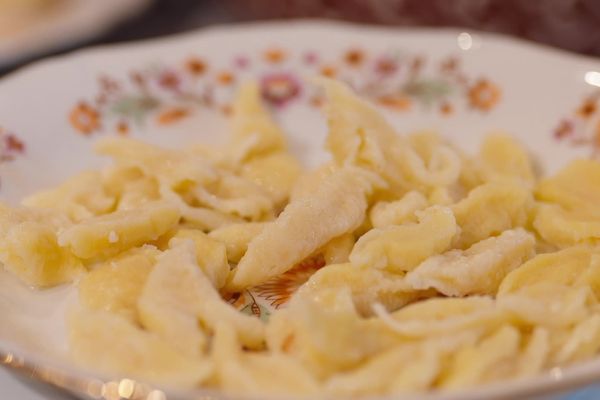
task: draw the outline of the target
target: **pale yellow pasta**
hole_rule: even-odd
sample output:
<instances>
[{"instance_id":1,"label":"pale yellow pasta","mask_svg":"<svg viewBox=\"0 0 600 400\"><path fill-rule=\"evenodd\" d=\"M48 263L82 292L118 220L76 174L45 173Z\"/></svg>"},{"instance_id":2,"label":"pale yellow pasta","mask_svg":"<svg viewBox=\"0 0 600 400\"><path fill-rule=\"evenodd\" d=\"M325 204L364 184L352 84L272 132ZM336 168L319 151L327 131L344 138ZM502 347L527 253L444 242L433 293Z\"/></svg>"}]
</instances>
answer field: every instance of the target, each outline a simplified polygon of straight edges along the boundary
<instances>
[{"instance_id":1,"label":"pale yellow pasta","mask_svg":"<svg viewBox=\"0 0 600 400\"><path fill-rule=\"evenodd\" d=\"M71 281L82 274L85 270L81 260L66 249L60 246L57 233L60 229L66 228L71 225L67 219L42 210L30 210L22 208L11 209L0 204L0 260L6 269L17 276L27 284L39 287L52 286Z\"/></svg>"},{"instance_id":2,"label":"pale yellow pasta","mask_svg":"<svg viewBox=\"0 0 600 400\"><path fill-rule=\"evenodd\" d=\"M466 250L453 250L438 256L432 256L422 263L418 267L407 274L406 283L413 288L421 290L432 288L447 296L465 296L474 294L487 295L495 295L502 280L508 273L518 268L521 264L532 256L535 240L533 236L522 229L504 231L500 236L487 239L477 243Z\"/></svg>"},{"instance_id":3,"label":"pale yellow pasta","mask_svg":"<svg viewBox=\"0 0 600 400\"><path fill-rule=\"evenodd\" d=\"M137 303L146 281L152 270L156 261L156 257L160 254L159 250L152 246L145 246L124 253L96 267L88 274L83 277L79 283L79 299L82 305L91 310L101 310L119 314L133 321L138 321Z\"/></svg>"},{"instance_id":4,"label":"pale yellow pasta","mask_svg":"<svg viewBox=\"0 0 600 400\"><path fill-rule=\"evenodd\" d=\"M359 170L349 168L337 171L325 179L318 190L311 196L306 196L290 203L272 224L268 225L260 234L249 243L247 251L238 264L230 285L230 289L240 289L258 284L273 276L278 275L290 269L317 249L336 237L352 231L359 226L365 215L367 204L367 195L372 189L371 180ZM324 218L328 220L328 224L321 224Z\"/></svg>"},{"instance_id":5,"label":"pale yellow pasta","mask_svg":"<svg viewBox=\"0 0 600 400\"><path fill-rule=\"evenodd\" d=\"M253 82L248 82L241 86L233 106L232 135L231 141L226 151L233 163L240 163L248 160L256 156L263 156L271 152L285 150L286 146L285 136L279 127L272 119L270 115L263 106L261 102L260 90L257 84Z\"/></svg>"},{"instance_id":6,"label":"pale yellow pasta","mask_svg":"<svg viewBox=\"0 0 600 400\"><path fill-rule=\"evenodd\" d=\"M480 151L481 163L481 171L483 180L487 182L498 180L514 179L529 186L533 185L535 181L535 176L531 160L526 151L513 137L505 134L490 134L485 137Z\"/></svg>"},{"instance_id":7,"label":"pale yellow pasta","mask_svg":"<svg viewBox=\"0 0 600 400\"><path fill-rule=\"evenodd\" d=\"M96 171L88 171L75 176L58 187L53 189L37 193L24 199L22 204L28 207L50 209L63 212L73 221L80 221L89 217L109 213L115 205L116 199L105 190L101 182L101 174Z\"/></svg>"},{"instance_id":8,"label":"pale yellow pasta","mask_svg":"<svg viewBox=\"0 0 600 400\"><path fill-rule=\"evenodd\" d=\"M368 232L358 240L350 256L350 261L356 266L370 266L374 268L385 268L394 272L409 271L413 269L428 257L438 254L450 248L452 241L459 232L453 213L448 207L434 206L417 214L418 223L409 223L398 226L391 226L381 229L374 229Z\"/></svg>"},{"instance_id":9,"label":"pale yellow pasta","mask_svg":"<svg viewBox=\"0 0 600 400\"><path fill-rule=\"evenodd\" d=\"M443 375L438 386L448 389L460 389L493 379L505 378L513 374L512 367L518 355L520 340L520 332L512 326L503 326L474 346L468 346L460 350L455 354L447 371Z\"/></svg>"},{"instance_id":10,"label":"pale yellow pasta","mask_svg":"<svg viewBox=\"0 0 600 400\"><path fill-rule=\"evenodd\" d=\"M181 229L170 239L169 246L172 247L176 246L183 241L190 239L194 242L196 254L196 261L213 286L218 289L222 288L225 284L230 272L230 268L227 257L226 248L224 244L210 237L201 231L192 229Z\"/></svg>"},{"instance_id":11,"label":"pale yellow pasta","mask_svg":"<svg viewBox=\"0 0 600 400\"><path fill-rule=\"evenodd\" d=\"M178 244L159 257L157 264L148 279L139 303L139 309L142 323L149 326L151 330L158 331L177 340L178 335L193 332L189 327L195 325L197 334L196 339L201 341L198 320L209 330L214 330L219 322L227 322L238 333L240 341L245 345L251 348L258 348L263 344L264 336L264 327L261 321L253 317L241 314L230 305L225 303L197 263L196 247L191 239ZM181 325L175 327L174 323L185 324L189 329L178 329ZM171 320L175 315L179 320L175 322ZM203 344L198 342L198 346Z\"/></svg>"},{"instance_id":12,"label":"pale yellow pasta","mask_svg":"<svg viewBox=\"0 0 600 400\"><path fill-rule=\"evenodd\" d=\"M194 358L189 352L181 352L167 343L154 334L140 328L122 316L104 311L80 310L70 316L69 321L69 336L71 352L76 360L81 364L89 368L93 368L107 374L119 374L130 377L138 377L145 380L182 387L192 387L206 381L212 372L212 363L207 359Z\"/></svg>"},{"instance_id":13,"label":"pale yellow pasta","mask_svg":"<svg viewBox=\"0 0 600 400\"><path fill-rule=\"evenodd\" d=\"M532 195L527 188L517 183L505 182L485 184L477 187L470 192L467 197L452 207L457 222L461 229L461 233L455 245L460 248L467 248L473 244L488 237L497 235L505 230L525 225L528 219L528 213L533 205Z\"/></svg>"},{"instance_id":14,"label":"pale yellow pasta","mask_svg":"<svg viewBox=\"0 0 600 400\"><path fill-rule=\"evenodd\" d=\"M382 304L388 309L395 310L420 297L427 297L428 293L411 288L404 280L402 276L372 268L359 268L349 263L329 265L313 274L305 285L299 289L299 293L308 292L317 293L323 289L339 287L346 287L350 289L355 307L360 314L368 316L372 314L372 305L376 303Z\"/></svg>"},{"instance_id":15,"label":"pale yellow pasta","mask_svg":"<svg viewBox=\"0 0 600 400\"><path fill-rule=\"evenodd\" d=\"M156 239L173 227L179 222L180 216L176 207L166 202L145 203L141 208L134 210L125 210L87 219L79 224L67 228L58 235L58 243L62 246L68 248L77 256L84 259L89 259L100 256L109 256Z\"/></svg>"},{"instance_id":16,"label":"pale yellow pasta","mask_svg":"<svg viewBox=\"0 0 600 400\"><path fill-rule=\"evenodd\" d=\"M600 354L600 161L576 160L550 178L539 179L529 153L512 137L502 134L486 135L477 155L468 155L437 133L428 131L401 136L376 108L355 95L344 83L318 78L326 96L328 161L306 170L289 150L284 132L263 102L259 84L242 84L233 103L230 138L222 148L192 143L182 149L166 148L125 137L106 137L96 143L97 152L113 159L109 167L80 174L55 188L30 196L17 208L0 204L0 262L28 286L45 287L71 283L78 288L67 327L72 358L80 364L116 378L126 377L177 389L208 388L235 396L333 398L340 396L413 396L417 393L459 390L493 382L532 377L549 369L582 362Z\"/></svg>"},{"instance_id":17,"label":"pale yellow pasta","mask_svg":"<svg viewBox=\"0 0 600 400\"><path fill-rule=\"evenodd\" d=\"M333 239L326 244L321 251L325 260L326 265L348 263L350 254L355 243L355 238L353 233L347 233Z\"/></svg>"},{"instance_id":18,"label":"pale yellow pasta","mask_svg":"<svg viewBox=\"0 0 600 400\"><path fill-rule=\"evenodd\" d=\"M301 176L302 170L299 161L289 154L282 152L277 152L261 157L251 159L243 165L240 173L242 177L246 178L254 183L265 191L277 207L283 206L289 198L292 190L297 180Z\"/></svg>"},{"instance_id":19,"label":"pale yellow pasta","mask_svg":"<svg viewBox=\"0 0 600 400\"><path fill-rule=\"evenodd\" d=\"M353 370L335 375L326 382L326 389L336 394L354 395L377 394L396 394L406 392L414 392L424 390L431 386L439 372L441 362L439 353L422 343L418 345L412 344L404 344L384 352L367 361L357 368ZM410 368L405 367L410 364Z\"/></svg>"},{"instance_id":20,"label":"pale yellow pasta","mask_svg":"<svg viewBox=\"0 0 600 400\"><path fill-rule=\"evenodd\" d=\"M228 260L237 264L246 252L250 241L263 232L263 231L269 223L267 222L256 222L252 223L237 223L229 224L214 230L209 233L209 237L210 237L226 245L226 252Z\"/></svg>"},{"instance_id":21,"label":"pale yellow pasta","mask_svg":"<svg viewBox=\"0 0 600 400\"><path fill-rule=\"evenodd\" d=\"M390 202L384 201L378 202L373 206L369 212L369 217L374 228L383 228L394 225L400 225L409 222L416 222L417 218L415 212L425 209L429 204L426 197L421 193L417 191L411 191L404 195L401 199Z\"/></svg>"}]
</instances>

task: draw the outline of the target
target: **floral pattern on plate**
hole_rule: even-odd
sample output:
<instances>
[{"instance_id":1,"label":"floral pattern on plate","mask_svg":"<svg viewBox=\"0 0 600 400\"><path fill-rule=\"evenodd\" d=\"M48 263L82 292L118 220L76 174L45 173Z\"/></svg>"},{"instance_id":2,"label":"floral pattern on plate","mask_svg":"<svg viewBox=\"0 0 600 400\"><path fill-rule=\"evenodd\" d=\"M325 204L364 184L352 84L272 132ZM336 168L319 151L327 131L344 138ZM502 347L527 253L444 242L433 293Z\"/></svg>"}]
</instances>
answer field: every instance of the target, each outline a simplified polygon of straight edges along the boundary
<instances>
[{"instance_id":1,"label":"floral pattern on plate","mask_svg":"<svg viewBox=\"0 0 600 400\"><path fill-rule=\"evenodd\" d=\"M133 124L137 126L152 121L159 125L169 125L188 117L197 108L212 109L227 115L231 113L231 101L236 84L245 79L258 78L264 100L275 109L281 109L296 102L301 102L317 108L322 104L322 96L318 88L304 82L307 77L320 75L345 81L363 96L386 108L398 112L408 112L419 106L448 117L458 111L490 112L500 101L503 93L498 85L484 76L469 76L462 68L460 58L454 55L433 60L417 54L407 54L399 49L373 54L362 48L356 47L343 50L341 55L322 54L313 50L287 50L280 47L272 47L259 54L240 54L232 57L226 65L213 64L208 58L193 56L172 65L153 65L131 71L126 79L117 79L107 75L99 76L97 95L74 104L69 116L69 121L74 130L84 135L105 131L127 134Z\"/></svg>"},{"instance_id":2,"label":"floral pattern on plate","mask_svg":"<svg viewBox=\"0 0 600 400\"><path fill-rule=\"evenodd\" d=\"M583 146L591 150L591 157L596 158L600 158L600 90L596 90L585 96L572 114L567 117L562 119L557 125L553 133L555 138L560 141L566 142L574 146Z\"/></svg>"}]
</instances>

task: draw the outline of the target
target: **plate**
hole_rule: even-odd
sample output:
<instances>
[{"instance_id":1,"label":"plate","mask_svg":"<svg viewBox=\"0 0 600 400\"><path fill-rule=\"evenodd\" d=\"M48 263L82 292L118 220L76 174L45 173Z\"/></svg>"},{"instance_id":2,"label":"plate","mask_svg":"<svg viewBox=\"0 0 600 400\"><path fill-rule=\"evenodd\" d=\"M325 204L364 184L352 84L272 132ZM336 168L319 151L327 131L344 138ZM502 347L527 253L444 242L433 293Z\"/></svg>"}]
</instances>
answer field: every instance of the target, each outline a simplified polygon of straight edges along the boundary
<instances>
[{"instance_id":1,"label":"plate","mask_svg":"<svg viewBox=\"0 0 600 400\"><path fill-rule=\"evenodd\" d=\"M498 36L454 30L400 30L315 21L224 26L175 37L115 47L87 50L33 65L0 81L0 198L11 203L39 189L56 184L77 171L103 165L103 160L91 154L94 141L107 135L126 135L168 146L181 146L198 140L217 144L225 139L231 102L237 84L246 79L258 79L263 97L289 135L293 151L308 167L324 160L325 121L320 113L321 95L306 79L319 74L348 81L357 91L380 108L401 133L433 128L471 152L488 132L501 130L517 136L532 152L541 171L551 173L574 157L595 157L600 155L600 61ZM35 293L5 273L0 273L0 352L5 363L82 394L96 395L136 389L146 399L152 388L118 377L96 377L71 365L66 356L64 312L74 293L65 287ZM441 400L460 399L531 398L566 391L600 379L600 359L564 369L556 369L534 379L492 385L452 394L427 394L421 398ZM287 300L285 292L272 285L256 298L238 298L242 312L265 313ZM166 391L169 399L221 398L218 393ZM312 271L309 263L284 282L302 283ZM162 399L162 391L154 390L151 399Z\"/></svg>"},{"instance_id":2,"label":"plate","mask_svg":"<svg viewBox=\"0 0 600 400\"><path fill-rule=\"evenodd\" d=\"M100 1L80 0L56 0L56 4L51 4L38 12L25 12L10 25L0 29L0 67L6 67L26 59L40 53L56 50L83 42L106 31L119 22L138 13L150 4L152 0L104 0Z\"/></svg>"}]
</instances>

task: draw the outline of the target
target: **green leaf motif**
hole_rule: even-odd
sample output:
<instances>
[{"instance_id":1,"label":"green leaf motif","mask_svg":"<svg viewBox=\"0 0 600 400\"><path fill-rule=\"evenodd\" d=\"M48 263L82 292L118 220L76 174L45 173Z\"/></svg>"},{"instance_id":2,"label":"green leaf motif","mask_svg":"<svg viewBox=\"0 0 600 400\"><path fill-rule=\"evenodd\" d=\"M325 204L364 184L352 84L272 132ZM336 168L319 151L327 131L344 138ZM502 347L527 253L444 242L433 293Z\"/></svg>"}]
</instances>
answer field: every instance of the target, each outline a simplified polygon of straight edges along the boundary
<instances>
[{"instance_id":1,"label":"green leaf motif","mask_svg":"<svg viewBox=\"0 0 600 400\"><path fill-rule=\"evenodd\" d=\"M403 89L404 92L409 95L416 98L427 106L431 106L435 102L452 94L452 85L447 81L440 79L425 79L421 80L417 80L408 82Z\"/></svg>"},{"instance_id":2,"label":"green leaf motif","mask_svg":"<svg viewBox=\"0 0 600 400\"><path fill-rule=\"evenodd\" d=\"M152 97L146 96L125 96L112 104L109 111L117 116L135 120L136 123L141 123L147 114L159 107L160 101Z\"/></svg>"}]
</instances>

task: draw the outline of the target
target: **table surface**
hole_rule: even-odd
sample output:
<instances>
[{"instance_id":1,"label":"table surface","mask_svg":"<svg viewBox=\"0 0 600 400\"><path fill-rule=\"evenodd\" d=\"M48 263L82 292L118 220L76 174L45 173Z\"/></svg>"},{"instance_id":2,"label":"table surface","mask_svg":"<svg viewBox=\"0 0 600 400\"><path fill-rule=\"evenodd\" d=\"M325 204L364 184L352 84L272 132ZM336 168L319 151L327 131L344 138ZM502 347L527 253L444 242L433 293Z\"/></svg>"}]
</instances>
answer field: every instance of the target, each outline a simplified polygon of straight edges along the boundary
<instances>
[{"instance_id":1,"label":"table surface","mask_svg":"<svg viewBox=\"0 0 600 400\"><path fill-rule=\"evenodd\" d=\"M218 0L156 0L153 6L146 12L134 19L122 24L114 30L92 41L85 43L81 43L78 47L102 44L108 44L143 39L181 32L192 29L212 24L232 22L236 20L229 14L222 1ZM0 400L75 400L72 396L43 384L18 375L4 368L0 368ZM567 396L562 400L593 400L600 399L600 386L589 388ZM0 77L4 74L19 68L21 64L0 71ZM52 54L53 55L72 50L74 48L68 48ZM35 61L49 55L45 54L28 61Z\"/></svg>"}]
</instances>

